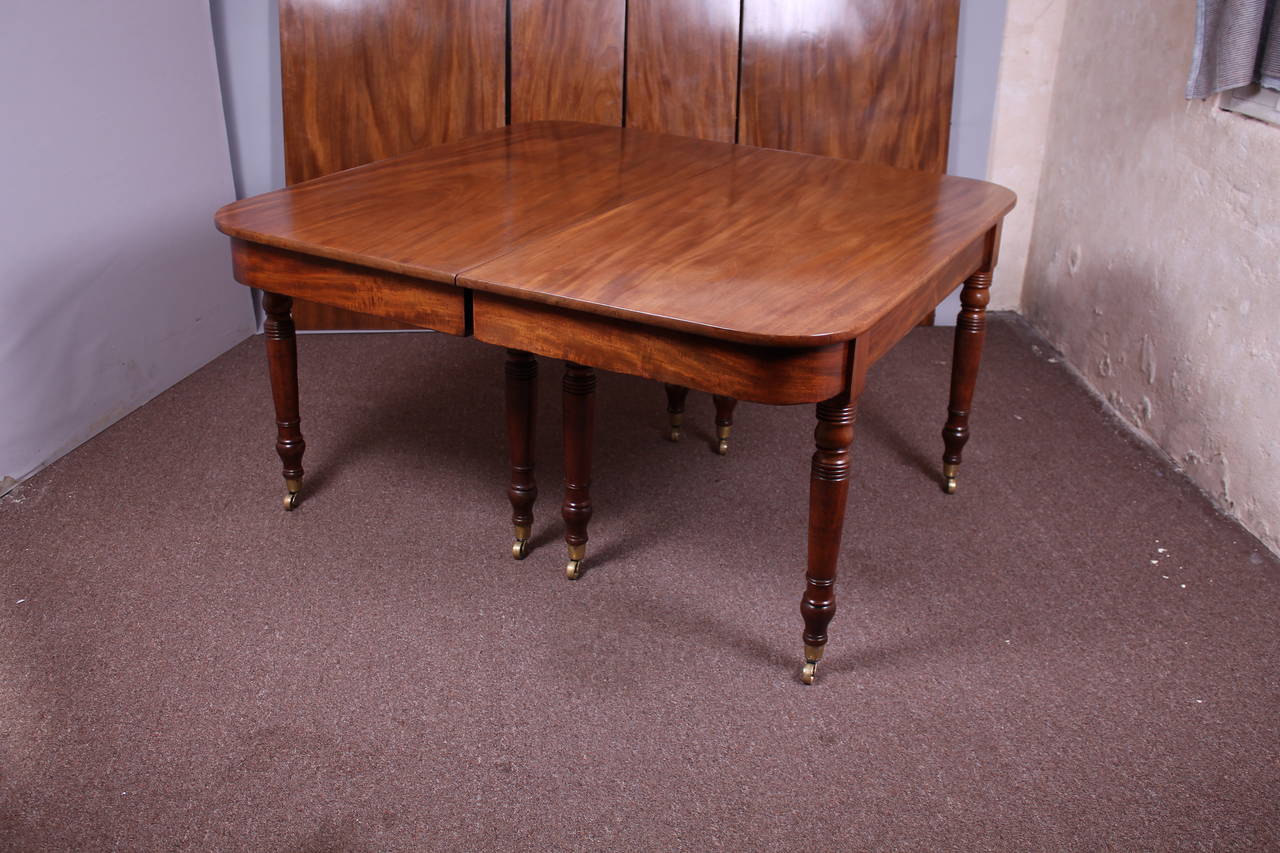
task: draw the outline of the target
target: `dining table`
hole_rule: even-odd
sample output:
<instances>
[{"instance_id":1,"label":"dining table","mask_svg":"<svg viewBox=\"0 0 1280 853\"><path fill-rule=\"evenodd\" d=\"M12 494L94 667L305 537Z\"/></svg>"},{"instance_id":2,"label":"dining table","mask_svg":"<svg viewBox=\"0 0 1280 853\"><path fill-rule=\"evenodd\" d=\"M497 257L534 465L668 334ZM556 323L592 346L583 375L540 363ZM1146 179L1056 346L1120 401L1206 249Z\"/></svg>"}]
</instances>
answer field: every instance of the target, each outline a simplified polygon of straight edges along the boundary
<instances>
[{"instance_id":1,"label":"dining table","mask_svg":"<svg viewBox=\"0 0 1280 853\"><path fill-rule=\"evenodd\" d=\"M505 400L515 558L529 555L537 493L533 447L538 357L563 360L564 519L568 578L582 577L588 542L596 369L625 373L730 399L777 405L815 404L802 617L801 682L813 684L836 609L835 587L849 484L857 402L870 368L956 288L961 287L939 484L948 492L956 491L986 326L986 310L1003 220L1016 203L1013 192L986 181L614 126L547 121L508 125L443 145L422 148L232 203L216 212L216 226L230 238L235 280L263 291L264 328L287 510L299 506L304 475L292 299L299 298L476 340L506 349Z\"/></svg>"}]
</instances>

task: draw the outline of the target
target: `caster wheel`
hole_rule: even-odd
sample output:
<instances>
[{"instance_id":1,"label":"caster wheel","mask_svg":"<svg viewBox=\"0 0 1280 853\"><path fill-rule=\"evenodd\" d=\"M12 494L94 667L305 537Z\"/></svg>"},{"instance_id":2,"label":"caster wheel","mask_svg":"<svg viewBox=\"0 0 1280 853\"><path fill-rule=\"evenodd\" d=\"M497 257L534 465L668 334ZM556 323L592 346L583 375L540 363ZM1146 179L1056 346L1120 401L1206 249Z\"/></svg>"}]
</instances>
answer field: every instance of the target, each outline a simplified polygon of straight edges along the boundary
<instances>
[{"instance_id":1,"label":"caster wheel","mask_svg":"<svg viewBox=\"0 0 1280 853\"><path fill-rule=\"evenodd\" d=\"M717 453L722 456L726 455L728 451L728 441L725 439L719 439L716 449Z\"/></svg>"},{"instance_id":2,"label":"caster wheel","mask_svg":"<svg viewBox=\"0 0 1280 853\"><path fill-rule=\"evenodd\" d=\"M944 489L945 493L950 494L956 493L957 487L957 479L954 477L948 477L945 482Z\"/></svg>"},{"instance_id":3,"label":"caster wheel","mask_svg":"<svg viewBox=\"0 0 1280 853\"><path fill-rule=\"evenodd\" d=\"M283 499L283 506L286 511L291 511L295 509L299 502L299 492L289 492Z\"/></svg>"},{"instance_id":4,"label":"caster wheel","mask_svg":"<svg viewBox=\"0 0 1280 853\"><path fill-rule=\"evenodd\" d=\"M570 559L566 567L566 578L569 580L576 580L580 578L582 573L581 566L581 560Z\"/></svg>"},{"instance_id":5,"label":"caster wheel","mask_svg":"<svg viewBox=\"0 0 1280 853\"><path fill-rule=\"evenodd\" d=\"M517 539L512 546L512 557L516 560L523 560L527 555L529 548L528 540L524 539Z\"/></svg>"},{"instance_id":6,"label":"caster wheel","mask_svg":"<svg viewBox=\"0 0 1280 853\"><path fill-rule=\"evenodd\" d=\"M803 667L801 677L802 682L807 685L811 685L815 682L816 676L817 661L806 661Z\"/></svg>"},{"instance_id":7,"label":"caster wheel","mask_svg":"<svg viewBox=\"0 0 1280 853\"><path fill-rule=\"evenodd\" d=\"M681 430L673 428L669 434L669 440L672 442L679 442L681 438Z\"/></svg>"}]
</instances>

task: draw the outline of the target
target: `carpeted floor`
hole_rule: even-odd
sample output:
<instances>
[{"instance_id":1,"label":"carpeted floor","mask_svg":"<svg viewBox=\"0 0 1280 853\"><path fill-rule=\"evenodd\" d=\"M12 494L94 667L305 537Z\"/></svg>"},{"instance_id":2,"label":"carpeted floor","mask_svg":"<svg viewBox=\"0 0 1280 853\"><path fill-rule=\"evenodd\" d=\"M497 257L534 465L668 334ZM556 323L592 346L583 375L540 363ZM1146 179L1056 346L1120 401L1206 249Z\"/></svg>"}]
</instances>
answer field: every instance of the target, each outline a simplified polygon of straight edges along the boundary
<instances>
[{"instance_id":1,"label":"carpeted floor","mask_svg":"<svg viewBox=\"0 0 1280 853\"><path fill-rule=\"evenodd\" d=\"M296 513L283 512L261 338L248 341L0 500L0 849L28 851L476 851L1259 850L1280 848L1280 690L1277 669L1280 562L1105 416L1043 344L1015 320L993 325L958 495L944 496L937 481L949 362L949 329L920 329L875 369L861 407L837 617L818 686L799 684L801 596L812 408L741 405L729 456L714 455L711 399L691 393L686 441L668 444L660 385L601 374L591 552L583 580L566 582L559 510L559 363L543 362L539 518L532 555L511 561L501 416L502 354L479 343L439 335L307 336L300 343L308 490Z\"/></svg>"}]
</instances>

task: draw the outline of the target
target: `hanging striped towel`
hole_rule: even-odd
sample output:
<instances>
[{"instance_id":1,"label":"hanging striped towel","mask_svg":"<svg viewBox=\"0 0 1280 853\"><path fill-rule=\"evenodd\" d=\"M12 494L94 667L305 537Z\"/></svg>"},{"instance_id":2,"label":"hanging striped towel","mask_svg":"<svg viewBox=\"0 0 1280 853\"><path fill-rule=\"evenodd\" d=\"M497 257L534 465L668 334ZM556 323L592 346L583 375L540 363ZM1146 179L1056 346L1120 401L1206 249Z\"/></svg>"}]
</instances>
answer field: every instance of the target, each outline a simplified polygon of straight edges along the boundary
<instances>
[{"instance_id":1,"label":"hanging striped towel","mask_svg":"<svg viewBox=\"0 0 1280 853\"><path fill-rule=\"evenodd\" d=\"M1196 37L1191 72L1186 91L1186 98L1204 98L1215 92L1246 86L1257 81L1267 87L1280 89L1280 14L1276 13L1280 0L1198 0Z\"/></svg>"}]
</instances>

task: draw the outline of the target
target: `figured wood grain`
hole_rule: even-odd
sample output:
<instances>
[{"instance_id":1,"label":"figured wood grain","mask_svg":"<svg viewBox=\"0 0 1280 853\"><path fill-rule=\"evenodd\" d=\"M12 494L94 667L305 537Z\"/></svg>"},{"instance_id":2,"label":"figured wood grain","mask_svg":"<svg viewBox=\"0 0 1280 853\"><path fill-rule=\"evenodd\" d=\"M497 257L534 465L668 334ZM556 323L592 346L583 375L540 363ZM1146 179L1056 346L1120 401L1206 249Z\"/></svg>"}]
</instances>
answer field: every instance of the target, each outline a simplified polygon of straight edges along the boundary
<instances>
[{"instance_id":1,"label":"figured wood grain","mask_svg":"<svg viewBox=\"0 0 1280 853\"><path fill-rule=\"evenodd\" d=\"M553 239L532 242L460 275L459 283L472 288L727 340L774 346L814 346L857 338L921 287L929 288L948 275L956 258L996 224L1015 204L1012 192L985 182L792 153L726 145L732 159L724 165L560 231Z\"/></svg>"},{"instance_id":2,"label":"figured wood grain","mask_svg":"<svg viewBox=\"0 0 1280 853\"><path fill-rule=\"evenodd\" d=\"M479 340L501 346L517 346L543 356L558 358L748 401L779 404L817 402L850 385L846 343L798 348L753 346L670 330L488 293L474 293L473 298L474 336Z\"/></svg>"},{"instance_id":3,"label":"figured wood grain","mask_svg":"<svg viewBox=\"0 0 1280 853\"><path fill-rule=\"evenodd\" d=\"M291 0L280 0L281 64L287 181L295 183L422 147L462 138L504 124L505 9L503 0Z\"/></svg>"},{"instance_id":4,"label":"figured wood grain","mask_svg":"<svg viewBox=\"0 0 1280 853\"><path fill-rule=\"evenodd\" d=\"M734 147L718 143L587 124L546 122L499 128L463 141L425 149L230 204L217 213L214 220L223 233L249 241L450 284L460 271L502 254L527 241L553 233L573 223L650 193L682 186L702 172L729 161Z\"/></svg>"},{"instance_id":5,"label":"figured wood grain","mask_svg":"<svg viewBox=\"0 0 1280 853\"><path fill-rule=\"evenodd\" d=\"M741 0L628 0L626 124L631 127L730 142L734 142L738 75L738 49Z\"/></svg>"},{"instance_id":6,"label":"figured wood grain","mask_svg":"<svg viewBox=\"0 0 1280 853\"><path fill-rule=\"evenodd\" d=\"M280 34L286 178L292 184L426 146L462 138L505 123L505 0L280 0ZM365 316L356 316L301 300L294 305L294 317L300 329L400 327Z\"/></svg>"},{"instance_id":7,"label":"figured wood grain","mask_svg":"<svg viewBox=\"0 0 1280 853\"><path fill-rule=\"evenodd\" d=\"M241 283L286 296L304 296L317 304L372 317L396 320L409 328L424 328L465 336L469 330L466 292L454 286L298 253L237 239L232 239L233 275Z\"/></svg>"},{"instance_id":8,"label":"figured wood grain","mask_svg":"<svg viewBox=\"0 0 1280 853\"><path fill-rule=\"evenodd\" d=\"M740 123L741 143L943 173L946 165L958 19L958 0L749 0L744 5Z\"/></svg>"},{"instance_id":9,"label":"figured wood grain","mask_svg":"<svg viewBox=\"0 0 1280 853\"><path fill-rule=\"evenodd\" d=\"M622 123L623 64L626 0L510 0L510 116L513 123L543 120L568 120L617 125Z\"/></svg>"}]
</instances>

